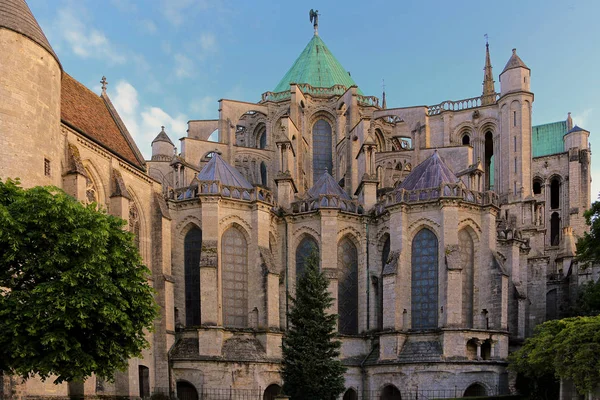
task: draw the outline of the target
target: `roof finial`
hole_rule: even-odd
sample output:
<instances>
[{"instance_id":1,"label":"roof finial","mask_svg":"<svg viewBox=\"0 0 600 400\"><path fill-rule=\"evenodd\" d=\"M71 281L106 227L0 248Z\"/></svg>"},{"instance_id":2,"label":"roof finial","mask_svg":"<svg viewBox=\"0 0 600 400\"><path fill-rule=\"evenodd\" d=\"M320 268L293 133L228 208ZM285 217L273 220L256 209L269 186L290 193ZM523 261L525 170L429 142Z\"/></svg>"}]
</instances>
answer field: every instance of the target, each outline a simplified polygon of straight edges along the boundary
<instances>
[{"instance_id":1,"label":"roof finial","mask_svg":"<svg viewBox=\"0 0 600 400\"><path fill-rule=\"evenodd\" d=\"M484 34L484 36L486 40L486 47L490 46L489 45L488 40L488 34L486 34L488 33Z\"/></svg>"},{"instance_id":2,"label":"roof finial","mask_svg":"<svg viewBox=\"0 0 600 400\"><path fill-rule=\"evenodd\" d=\"M386 103L385 83L385 82L384 78L383 80L382 78L382 108L385 109L387 108Z\"/></svg>"},{"instance_id":3,"label":"roof finial","mask_svg":"<svg viewBox=\"0 0 600 400\"><path fill-rule=\"evenodd\" d=\"M312 22L314 27L314 35L317 36L318 36L318 16L319 18L318 10L315 10L311 9L309 13L310 22Z\"/></svg>"},{"instance_id":4,"label":"roof finial","mask_svg":"<svg viewBox=\"0 0 600 400\"><path fill-rule=\"evenodd\" d=\"M108 83L105 76L103 76L100 82L102 85L102 92L105 93L106 93L106 88L108 84Z\"/></svg>"},{"instance_id":5,"label":"roof finial","mask_svg":"<svg viewBox=\"0 0 600 400\"><path fill-rule=\"evenodd\" d=\"M161 126L161 132L165 132L164 131L165 126Z\"/></svg>"}]
</instances>

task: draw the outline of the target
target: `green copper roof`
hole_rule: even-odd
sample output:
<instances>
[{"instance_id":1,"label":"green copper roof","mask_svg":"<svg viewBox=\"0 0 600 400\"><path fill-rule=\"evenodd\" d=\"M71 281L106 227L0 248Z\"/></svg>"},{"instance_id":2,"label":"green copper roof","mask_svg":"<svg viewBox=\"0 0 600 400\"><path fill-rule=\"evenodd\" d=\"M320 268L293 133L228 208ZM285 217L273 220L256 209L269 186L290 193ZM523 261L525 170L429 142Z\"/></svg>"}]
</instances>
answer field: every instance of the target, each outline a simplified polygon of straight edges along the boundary
<instances>
[{"instance_id":1,"label":"green copper roof","mask_svg":"<svg viewBox=\"0 0 600 400\"><path fill-rule=\"evenodd\" d=\"M560 121L557 122L534 126L532 128L532 153L533 157L537 157L565 152L564 148L563 137L567 132L567 121Z\"/></svg>"},{"instance_id":2,"label":"green copper roof","mask_svg":"<svg viewBox=\"0 0 600 400\"><path fill-rule=\"evenodd\" d=\"M291 83L308 84L316 88L329 88L335 85L344 85L346 88L357 85L352 78L330 51L320 37L316 35L313 37L289 70L274 89L274 92L278 92L289 91L289 86Z\"/></svg>"}]
</instances>

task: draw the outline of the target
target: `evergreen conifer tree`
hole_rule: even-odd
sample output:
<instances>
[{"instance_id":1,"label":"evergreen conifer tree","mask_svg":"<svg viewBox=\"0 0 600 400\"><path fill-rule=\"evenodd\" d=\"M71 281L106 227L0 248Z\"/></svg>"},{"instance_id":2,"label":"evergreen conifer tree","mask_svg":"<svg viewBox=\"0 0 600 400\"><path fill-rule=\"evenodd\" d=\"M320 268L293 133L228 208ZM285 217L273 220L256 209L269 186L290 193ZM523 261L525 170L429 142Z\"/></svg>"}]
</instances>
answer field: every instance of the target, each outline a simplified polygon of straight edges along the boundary
<instances>
[{"instance_id":1,"label":"evergreen conifer tree","mask_svg":"<svg viewBox=\"0 0 600 400\"><path fill-rule=\"evenodd\" d=\"M283 390L293 400L335 400L344 390L344 373L346 369L339 360L341 342L335 339L336 314L328 314L326 310L332 304L333 300L327 289L328 281L324 275L319 269L318 255L313 251L306 260L306 267L304 275L300 277L296 290L296 298L291 298L292 304L292 309L288 314L290 328L283 340L283 347L282 376L284 381Z\"/></svg>"}]
</instances>

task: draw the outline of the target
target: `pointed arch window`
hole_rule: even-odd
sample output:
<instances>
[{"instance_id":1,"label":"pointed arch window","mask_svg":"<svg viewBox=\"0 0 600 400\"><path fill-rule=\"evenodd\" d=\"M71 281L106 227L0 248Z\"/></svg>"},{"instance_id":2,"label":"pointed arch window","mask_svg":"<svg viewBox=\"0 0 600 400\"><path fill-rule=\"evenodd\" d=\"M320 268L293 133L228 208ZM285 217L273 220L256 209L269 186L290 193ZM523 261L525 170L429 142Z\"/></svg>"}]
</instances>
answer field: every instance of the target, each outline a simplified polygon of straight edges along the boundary
<instances>
[{"instance_id":1,"label":"pointed arch window","mask_svg":"<svg viewBox=\"0 0 600 400\"><path fill-rule=\"evenodd\" d=\"M266 127L264 123L260 123L256 131L256 148L261 149L265 149L267 145Z\"/></svg>"},{"instance_id":2,"label":"pointed arch window","mask_svg":"<svg viewBox=\"0 0 600 400\"><path fill-rule=\"evenodd\" d=\"M247 327L248 321L248 257L247 242L243 233L237 227L230 227L223 235L221 241L222 276L223 318L223 325L229 327L236 327L240 328Z\"/></svg>"},{"instance_id":3,"label":"pointed arch window","mask_svg":"<svg viewBox=\"0 0 600 400\"><path fill-rule=\"evenodd\" d=\"M94 182L90 177L90 173L86 169L86 196L85 203L87 204L98 203L98 193L97 188Z\"/></svg>"},{"instance_id":4,"label":"pointed arch window","mask_svg":"<svg viewBox=\"0 0 600 400\"><path fill-rule=\"evenodd\" d=\"M312 133L313 141L313 183L315 183L322 174L326 171L333 174L332 139L332 129L328 122L322 119L320 119L314 124Z\"/></svg>"},{"instance_id":5,"label":"pointed arch window","mask_svg":"<svg viewBox=\"0 0 600 400\"><path fill-rule=\"evenodd\" d=\"M265 188L268 184L267 167L265 162L263 160L260 165L260 170L261 182L262 186L265 186Z\"/></svg>"},{"instance_id":6,"label":"pointed arch window","mask_svg":"<svg viewBox=\"0 0 600 400\"><path fill-rule=\"evenodd\" d=\"M300 278L304 275L306 268L306 261L308 257L313 251L316 252L317 257L319 257L319 252L318 245L315 239L307 235L299 244L296 250L296 285Z\"/></svg>"},{"instance_id":7,"label":"pointed arch window","mask_svg":"<svg viewBox=\"0 0 600 400\"><path fill-rule=\"evenodd\" d=\"M339 325L339 332L343 334L358 334L358 254L356 246L347 236L338 243L338 271L339 275L338 282L338 303Z\"/></svg>"},{"instance_id":8,"label":"pointed arch window","mask_svg":"<svg viewBox=\"0 0 600 400\"><path fill-rule=\"evenodd\" d=\"M185 298L186 326L197 326L201 324L200 283L200 263L202 243L202 231L198 228L194 227L186 234L184 242L184 267L185 289Z\"/></svg>"},{"instance_id":9,"label":"pointed arch window","mask_svg":"<svg viewBox=\"0 0 600 400\"><path fill-rule=\"evenodd\" d=\"M411 254L411 269L412 273L411 282L411 294L412 300L411 304L412 324L412 329L433 329L437 327L438 293L438 241L436 235L430 230L425 228L418 232L412 243Z\"/></svg>"},{"instance_id":10,"label":"pointed arch window","mask_svg":"<svg viewBox=\"0 0 600 400\"><path fill-rule=\"evenodd\" d=\"M464 326L468 328L473 328L473 307L474 285L474 244L471 236L466 229L462 229L458 234L459 244L459 251L462 268L462 321Z\"/></svg>"},{"instance_id":11,"label":"pointed arch window","mask_svg":"<svg viewBox=\"0 0 600 400\"><path fill-rule=\"evenodd\" d=\"M139 211L137 206L132 199L129 206L129 231L134 234L134 243L138 250L140 249L140 218Z\"/></svg>"},{"instance_id":12,"label":"pointed arch window","mask_svg":"<svg viewBox=\"0 0 600 400\"><path fill-rule=\"evenodd\" d=\"M383 299L383 272L386 264L389 258L390 250L391 246L389 234L386 233L384 237L384 242L381 257L381 273L377 289L377 302L378 306L377 319L379 329L383 329L383 310L384 306Z\"/></svg>"}]
</instances>

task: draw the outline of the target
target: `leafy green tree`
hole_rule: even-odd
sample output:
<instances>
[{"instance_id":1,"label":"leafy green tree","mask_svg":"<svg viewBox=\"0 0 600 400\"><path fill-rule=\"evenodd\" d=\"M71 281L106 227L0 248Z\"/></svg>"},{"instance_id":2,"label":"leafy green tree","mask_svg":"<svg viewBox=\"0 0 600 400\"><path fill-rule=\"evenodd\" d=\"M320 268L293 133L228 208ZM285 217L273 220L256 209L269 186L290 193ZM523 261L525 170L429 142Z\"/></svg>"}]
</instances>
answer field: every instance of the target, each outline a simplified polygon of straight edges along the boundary
<instances>
[{"instance_id":1,"label":"leafy green tree","mask_svg":"<svg viewBox=\"0 0 600 400\"><path fill-rule=\"evenodd\" d=\"M17 181L0 182L0 370L25 377L36 374L44 379L52 375L56 376L55 383L85 379L93 373L109 381L117 369L125 369L129 358L139 356L148 343L145 336L157 314L153 290L147 283L149 271L143 264L133 241L133 235L123 229L125 221L96 210L95 205L83 205L57 188L49 187L21 188Z\"/></svg>"},{"instance_id":2,"label":"leafy green tree","mask_svg":"<svg viewBox=\"0 0 600 400\"><path fill-rule=\"evenodd\" d=\"M578 240L576 244L578 261L582 264L591 262L600 263L600 201L596 201L592 205L584 214L587 223L590 228L588 232L584 232L583 234Z\"/></svg>"},{"instance_id":3,"label":"leafy green tree","mask_svg":"<svg viewBox=\"0 0 600 400\"><path fill-rule=\"evenodd\" d=\"M553 376L557 379L567 379L573 381L576 388L581 394L594 390L600 383L600 330L600 316L587 316L548 321L536 327L534 336L526 340L523 347L509 357L510 368L530 379L535 380L545 379L549 376Z\"/></svg>"},{"instance_id":4,"label":"leafy green tree","mask_svg":"<svg viewBox=\"0 0 600 400\"><path fill-rule=\"evenodd\" d=\"M283 391L294 400L335 400L344 390L344 379L343 375L346 369L339 360L341 342L335 339L337 315L328 314L326 310L334 302L327 289L328 283L323 273L319 271L319 262L316 253L312 252L307 259L305 273L299 280L296 290L296 298L292 300L292 309L288 315L291 326L283 340L283 359L282 363Z\"/></svg>"}]
</instances>

